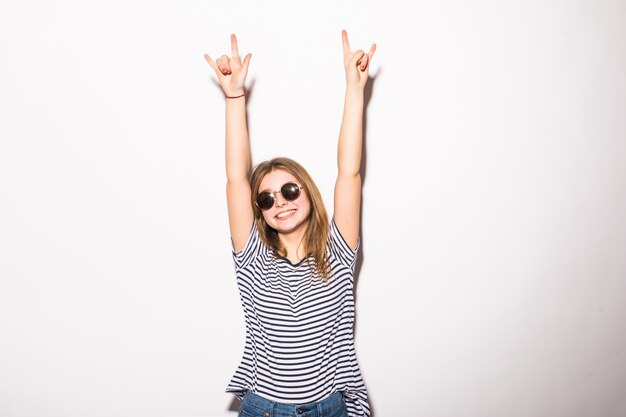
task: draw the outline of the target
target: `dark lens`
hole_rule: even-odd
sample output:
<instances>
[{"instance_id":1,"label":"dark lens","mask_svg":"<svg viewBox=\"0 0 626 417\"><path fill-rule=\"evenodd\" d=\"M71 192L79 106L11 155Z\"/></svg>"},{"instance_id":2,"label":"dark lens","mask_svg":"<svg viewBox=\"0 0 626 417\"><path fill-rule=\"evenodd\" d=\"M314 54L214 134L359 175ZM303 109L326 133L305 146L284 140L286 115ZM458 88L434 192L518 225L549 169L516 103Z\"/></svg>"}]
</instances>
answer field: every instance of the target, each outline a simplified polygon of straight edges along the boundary
<instances>
[{"instance_id":1,"label":"dark lens","mask_svg":"<svg viewBox=\"0 0 626 417\"><path fill-rule=\"evenodd\" d=\"M256 202L259 208L263 210L267 210L271 208L274 204L274 197L272 193L268 192L262 192L257 195Z\"/></svg>"},{"instance_id":2,"label":"dark lens","mask_svg":"<svg viewBox=\"0 0 626 417\"><path fill-rule=\"evenodd\" d=\"M298 198L300 194L300 188L297 184L293 183L285 183L281 188L281 194L286 200L291 201L292 201Z\"/></svg>"}]
</instances>

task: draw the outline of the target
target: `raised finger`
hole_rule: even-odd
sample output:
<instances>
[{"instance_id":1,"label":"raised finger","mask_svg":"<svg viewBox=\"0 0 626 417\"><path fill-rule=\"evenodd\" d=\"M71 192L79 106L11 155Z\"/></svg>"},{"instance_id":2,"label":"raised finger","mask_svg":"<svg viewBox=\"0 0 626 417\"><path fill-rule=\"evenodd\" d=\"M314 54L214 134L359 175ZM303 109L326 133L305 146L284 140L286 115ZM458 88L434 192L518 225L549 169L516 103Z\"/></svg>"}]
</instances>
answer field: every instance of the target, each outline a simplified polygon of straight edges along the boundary
<instances>
[{"instance_id":1,"label":"raised finger","mask_svg":"<svg viewBox=\"0 0 626 417\"><path fill-rule=\"evenodd\" d=\"M368 53L369 57L370 62L376 50L376 45L377 44L373 43Z\"/></svg>"},{"instance_id":2,"label":"raised finger","mask_svg":"<svg viewBox=\"0 0 626 417\"><path fill-rule=\"evenodd\" d=\"M347 32L346 30L342 30L342 43L344 56L350 53L351 53Z\"/></svg>"},{"instance_id":3,"label":"raised finger","mask_svg":"<svg viewBox=\"0 0 626 417\"><path fill-rule=\"evenodd\" d=\"M242 66L243 72L245 74L247 74L248 69L250 61L252 54L250 53L248 53L244 58Z\"/></svg>"},{"instance_id":4,"label":"raised finger","mask_svg":"<svg viewBox=\"0 0 626 417\"><path fill-rule=\"evenodd\" d=\"M237 39L235 34L231 34L231 54L233 58L234 58L239 56Z\"/></svg>"},{"instance_id":5,"label":"raised finger","mask_svg":"<svg viewBox=\"0 0 626 417\"><path fill-rule=\"evenodd\" d=\"M204 54L204 56L205 60L206 60L213 70L218 71L218 68L216 63L211 58L208 54Z\"/></svg>"}]
</instances>

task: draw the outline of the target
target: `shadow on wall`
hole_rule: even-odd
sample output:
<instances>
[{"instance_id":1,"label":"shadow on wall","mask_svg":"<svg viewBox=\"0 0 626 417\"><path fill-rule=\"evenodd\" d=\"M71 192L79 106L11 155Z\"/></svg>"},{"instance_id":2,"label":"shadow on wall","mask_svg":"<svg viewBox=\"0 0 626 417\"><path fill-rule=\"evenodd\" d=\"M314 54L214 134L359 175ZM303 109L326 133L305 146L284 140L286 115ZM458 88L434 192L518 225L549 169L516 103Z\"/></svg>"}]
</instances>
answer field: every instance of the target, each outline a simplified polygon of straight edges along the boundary
<instances>
[{"instance_id":1,"label":"shadow on wall","mask_svg":"<svg viewBox=\"0 0 626 417\"><path fill-rule=\"evenodd\" d=\"M362 183L362 187L365 185L367 169L367 109L373 93L373 86L380 71L380 68L377 72L376 76L370 75L364 91L363 133L362 154L360 172ZM360 216L361 220L359 233L360 239L360 251L355 267L354 282L355 303L356 305L357 286L361 268L365 257L364 254L363 227L363 204L361 204L360 211ZM354 335L356 338L356 326L357 314L355 313Z\"/></svg>"},{"instance_id":2,"label":"shadow on wall","mask_svg":"<svg viewBox=\"0 0 626 417\"><path fill-rule=\"evenodd\" d=\"M365 185L367 169L367 118L368 114L367 110L373 94L373 89L376 79L380 73L380 66L375 75L370 74L368 82L365 87L364 94L363 129L362 155L361 162L360 171L362 183L362 187ZM355 267L354 280L354 289L355 311L353 333L356 340L358 314L357 291L360 273L365 257L365 247L363 237L363 200L360 209L360 218L361 218L359 234L360 238L360 250ZM376 417L375 408L368 388L368 399L370 407L370 417ZM367 378L363 375L364 382L367 390Z\"/></svg>"}]
</instances>

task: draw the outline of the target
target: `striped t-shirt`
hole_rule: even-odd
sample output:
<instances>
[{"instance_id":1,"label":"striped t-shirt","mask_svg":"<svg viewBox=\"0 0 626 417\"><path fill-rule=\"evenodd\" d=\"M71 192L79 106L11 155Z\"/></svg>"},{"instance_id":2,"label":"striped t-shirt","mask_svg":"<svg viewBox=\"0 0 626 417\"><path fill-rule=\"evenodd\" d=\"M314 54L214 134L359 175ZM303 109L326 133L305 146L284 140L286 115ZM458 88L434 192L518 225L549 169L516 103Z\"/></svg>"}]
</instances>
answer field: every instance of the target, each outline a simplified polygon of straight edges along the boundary
<instances>
[{"instance_id":1,"label":"striped t-shirt","mask_svg":"<svg viewBox=\"0 0 626 417\"><path fill-rule=\"evenodd\" d=\"M261 239L254 224L244 249L238 253L233 252L237 282L244 311L246 327L246 336L243 357L226 390L241 398L248 390L273 401L292 404L302 404L319 401L338 391L344 395L349 416L370 416L367 394L355 354L353 331L354 313L353 280L357 249L353 252L341 235L333 219L330 225L327 250L332 273L326 284L319 276L312 276L311 267L305 259L294 265L287 259L278 256Z\"/></svg>"}]
</instances>

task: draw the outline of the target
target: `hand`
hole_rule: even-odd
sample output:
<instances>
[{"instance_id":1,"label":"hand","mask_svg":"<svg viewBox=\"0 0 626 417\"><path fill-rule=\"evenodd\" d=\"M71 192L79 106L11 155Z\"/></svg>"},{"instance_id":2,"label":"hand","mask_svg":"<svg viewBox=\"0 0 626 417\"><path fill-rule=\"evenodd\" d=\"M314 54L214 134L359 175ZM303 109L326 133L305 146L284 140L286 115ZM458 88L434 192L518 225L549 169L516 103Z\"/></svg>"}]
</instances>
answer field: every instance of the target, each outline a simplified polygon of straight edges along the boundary
<instances>
[{"instance_id":1,"label":"hand","mask_svg":"<svg viewBox=\"0 0 626 417\"><path fill-rule=\"evenodd\" d=\"M204 55L205 59L215 72L218 78L220 84L225 94L229 96L241 94L244 92L244 86L251 57L250 53L246 55L242 63L238 50L237 39L234 33L231 36L231 58L224 54L214 62L208 54Z\"/></svg>"},{"instance_id":2,"label":"hand","mask_svg":"<svg viewBox=\"0 0 626 417\"><path fill-rule=\"evenodd\" d=\"M373 43L368 53L366 53L360 49L353 53L350 48L347 32L342 29L342 38L344 61L344 65L346 73L346 78L348 85L357 85L361 87L364 87L368 79L369 65L376 49L376 44Z\"/></svg>"}]
</instances>

